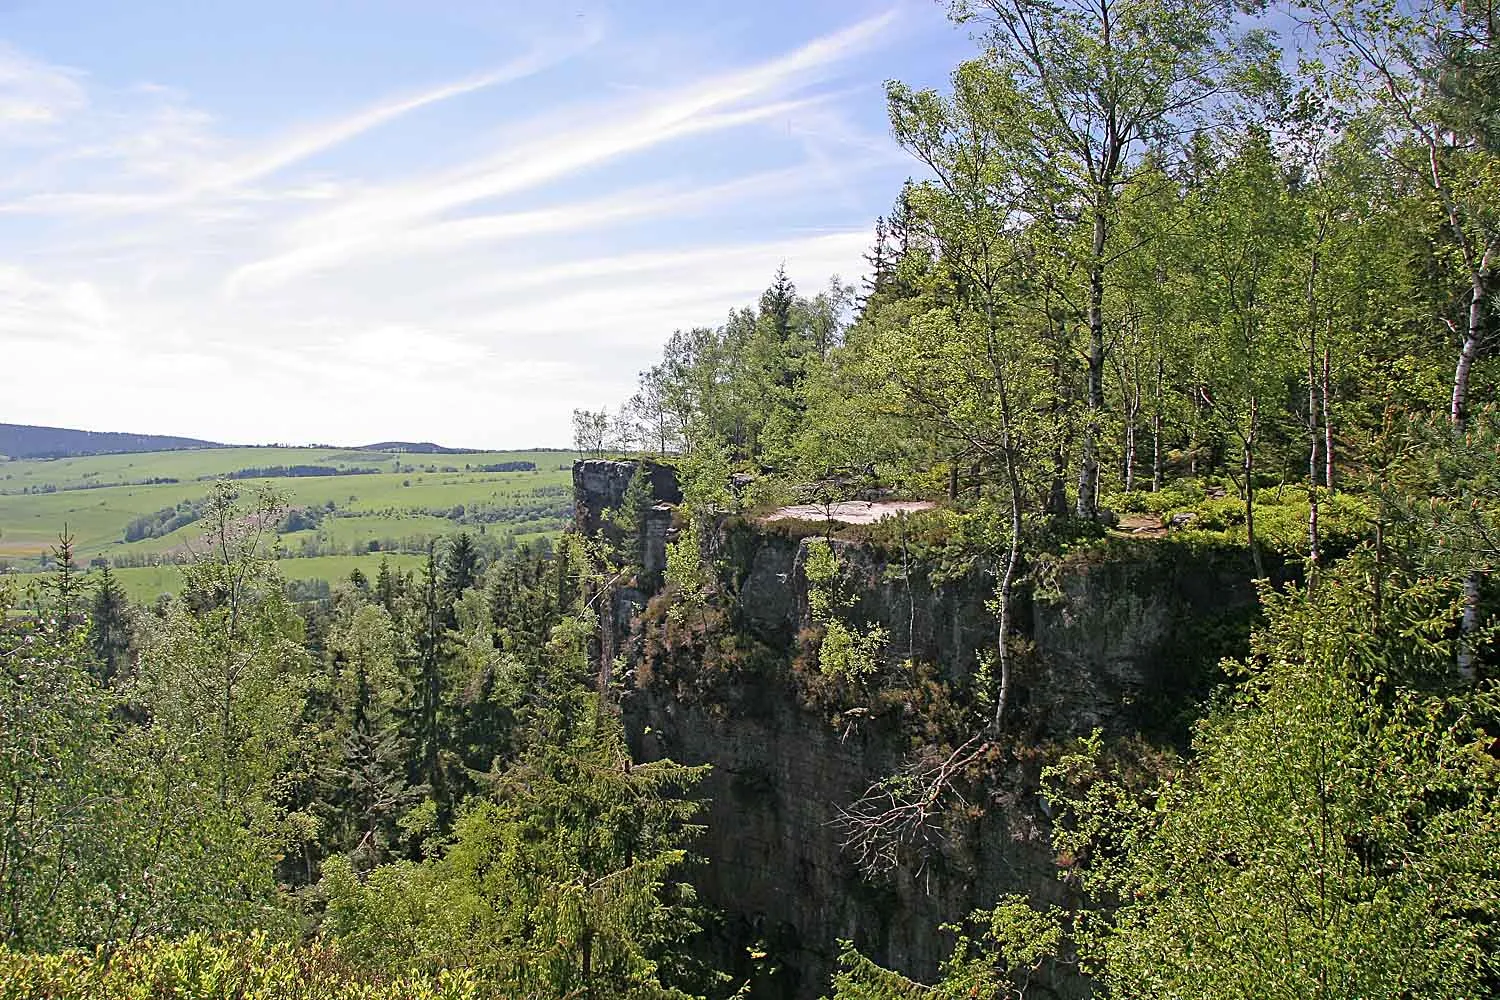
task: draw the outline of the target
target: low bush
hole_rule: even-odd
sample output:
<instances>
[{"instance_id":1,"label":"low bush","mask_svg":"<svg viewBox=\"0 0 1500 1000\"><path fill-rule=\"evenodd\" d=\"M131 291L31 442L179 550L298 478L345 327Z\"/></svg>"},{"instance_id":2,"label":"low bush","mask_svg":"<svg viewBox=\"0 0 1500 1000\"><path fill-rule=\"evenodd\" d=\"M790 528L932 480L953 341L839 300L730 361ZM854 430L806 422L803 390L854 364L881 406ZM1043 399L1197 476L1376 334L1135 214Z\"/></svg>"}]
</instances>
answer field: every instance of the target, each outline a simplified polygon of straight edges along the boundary
<instances>
[{"instance_id":1,"label":"low bush","mask_svg":"<svg viewBox=\"0 0 1500 1000\"><path fill-rule=\"evenodd\" d=\"M268 1000L476 1000L492 995L470 972L446 971L430 976L373 977L360 974L332 945L272 943L262 934L218 938L196 934L177 940L136 942L111 952L68 951L54 954L18 953L0 949L0 996L8 1000L242 1000L259 997Z\"/></svg>"}]
</instances>

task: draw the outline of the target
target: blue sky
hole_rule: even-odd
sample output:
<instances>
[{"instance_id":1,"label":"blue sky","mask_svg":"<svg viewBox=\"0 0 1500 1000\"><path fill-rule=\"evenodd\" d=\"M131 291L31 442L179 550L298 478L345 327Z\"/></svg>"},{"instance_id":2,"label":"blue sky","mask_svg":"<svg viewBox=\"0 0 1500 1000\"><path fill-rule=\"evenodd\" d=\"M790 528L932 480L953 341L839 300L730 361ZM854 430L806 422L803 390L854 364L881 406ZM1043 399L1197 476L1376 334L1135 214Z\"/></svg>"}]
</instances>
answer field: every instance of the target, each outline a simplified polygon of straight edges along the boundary
<instances>
[{"instance_id":1,"label":"blue sky","mask_svg":"<svg viewBox=\"0 0 1500 1000\"><path fill-rule=\"evenodd\" d=\"M872 224L916 167L888 138L881 87L888 77L937 86L973 45L932 0L532 2L148 3L0 0L0 354L7 374L0 421L185 434L243 443L425 439L475 446L567 445L571 408L617 404L674 328L721 322L731 307L753 300L782 261L804 292L859 275Z\"/></svg>"}]
</instances>

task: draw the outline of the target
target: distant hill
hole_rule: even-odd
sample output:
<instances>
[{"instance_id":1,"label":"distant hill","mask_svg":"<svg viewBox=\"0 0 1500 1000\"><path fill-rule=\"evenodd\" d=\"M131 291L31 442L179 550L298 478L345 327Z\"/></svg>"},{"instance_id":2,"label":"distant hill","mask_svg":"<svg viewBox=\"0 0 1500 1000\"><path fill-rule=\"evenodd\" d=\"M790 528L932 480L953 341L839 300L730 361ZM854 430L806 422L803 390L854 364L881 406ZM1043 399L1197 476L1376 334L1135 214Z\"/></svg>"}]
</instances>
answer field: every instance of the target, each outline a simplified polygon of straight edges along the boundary
<instances>
[{"instance_id":1,"label":"distant hill","mask_svg":"<svg viewBox=\"0 0 1500 1000\"><path fill-rule=\"evenodd\" d=\"M100 432L30 425L0 424L0 455L16 459L70 457L88 455L167 451L225 447L219 443L181 437L110 432Z\"/></svg>"},{"instance_id":2,"label":"distant hill","mask_svg":"<svg viewBox=\"0 0 1500 1000\"><path fill-rule=\"evenodd\" d=\"M459 454L472 453L471 449L448 448L431 442L411 442L389 441L360 446L352 450L383 452L423 454Z\"/></svg>"}]
</instances>

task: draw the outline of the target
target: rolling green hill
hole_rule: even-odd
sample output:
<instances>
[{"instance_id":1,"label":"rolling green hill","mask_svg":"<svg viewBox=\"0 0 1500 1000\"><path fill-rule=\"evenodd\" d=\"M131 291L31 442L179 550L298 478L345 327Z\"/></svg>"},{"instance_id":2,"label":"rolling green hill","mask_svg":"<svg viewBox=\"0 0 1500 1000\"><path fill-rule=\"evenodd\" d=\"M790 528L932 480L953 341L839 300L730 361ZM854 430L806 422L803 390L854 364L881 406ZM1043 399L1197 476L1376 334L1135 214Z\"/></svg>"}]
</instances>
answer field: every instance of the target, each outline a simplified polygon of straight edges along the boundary
<instances>
[{"instance_id":1,"label":"rolling green hill","mask_svg":"<svg viewBox=\"0 0 1500 1000\"><path fill-rule=\"evenodd\" d=\"M377 565L381 553L419 554L429 541L464 530L497 546L560 533L572 516L570 451L484 452L428 454L325 448L245 447L0 461L0 572L23 573L43 570L48 552L64 530L72 536L80 564L106 559L121 571L132 593L152 596L175 581L174 565L189 559L201 532L195 510L218 478L231 478L247 489L269 484L286 496L290 512L280 537L287 579L339 579L357 564Z\"/></svg>"}]
</instances>

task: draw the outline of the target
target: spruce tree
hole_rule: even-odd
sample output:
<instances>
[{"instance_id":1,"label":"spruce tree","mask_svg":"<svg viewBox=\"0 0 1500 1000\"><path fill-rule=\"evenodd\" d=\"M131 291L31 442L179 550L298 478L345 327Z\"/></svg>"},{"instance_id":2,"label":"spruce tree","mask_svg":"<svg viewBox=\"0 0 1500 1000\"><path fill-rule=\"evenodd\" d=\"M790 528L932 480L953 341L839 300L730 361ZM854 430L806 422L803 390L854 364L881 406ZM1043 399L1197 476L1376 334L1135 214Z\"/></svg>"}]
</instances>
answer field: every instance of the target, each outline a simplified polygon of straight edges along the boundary
<instances>
[{"instance_id":1,"label":"spruce tree","mask_svg":"<svg viewBox=\"0 0 1500 1000\"><path fill-rule=\"evenodd\" d=\"M442 563L442 586L449 604L455 602L478 581L479 555L471 537L467 532L461 532L450 541Z\"/></svg>"},{"instance_id":2,"label":"spruce tree","mask_svg":"<svg viewBox=\"0 0 1500 1000\"><path fill-rule=\"evenodd\" d=\"M89 640L102 682L108 685L118 676L127 656L131 641L128 613L129 603L123 588L107 563L101 569L99 581L95 588L90 615Z\"/></svg>"},{"instance_id":3,"label":"spruce tree","mask_svg":"<svg viewBox=\"0 0 1500 1000\"><path fill-rule=\"evenodd\" d=\"M413 785L421 787L436 805L440 817L446 817L449 804L443 780L442 756L444 747L442 716L444 688L443 673L448 653L447 629L445 624L446 606L441 579L441 569L434 544L429 544L414 621L415 662L412 680L413 702L409 709L408 729L411 734L414 754L410 770Z\"/></svg>"}]
</instances>

